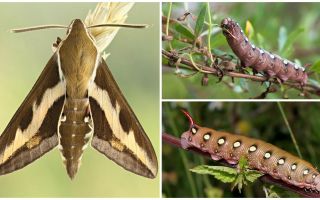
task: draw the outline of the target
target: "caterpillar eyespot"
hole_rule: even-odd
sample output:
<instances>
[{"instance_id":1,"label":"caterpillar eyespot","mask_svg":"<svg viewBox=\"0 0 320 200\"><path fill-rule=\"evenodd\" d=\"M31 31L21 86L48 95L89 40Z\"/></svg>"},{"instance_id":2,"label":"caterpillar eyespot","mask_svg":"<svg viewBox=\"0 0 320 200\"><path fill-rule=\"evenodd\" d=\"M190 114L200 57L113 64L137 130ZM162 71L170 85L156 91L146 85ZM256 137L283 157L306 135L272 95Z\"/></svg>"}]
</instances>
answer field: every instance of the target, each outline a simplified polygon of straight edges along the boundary
<instances>
[{"instance_id":1,"label":"caterpillar eyespot","mask_svg":"<svg viewBox=\"0 0 320 200\"><path fill-rule=\"evenodd\" d=\"M197 130L195 134L193 134L194 121L188 113L184 112L190 121L190 129L182 134L181 139L181 146L185 149L193 147L210 154L213 160L218 160L223 159L230 164L237 164L241 157L245 157L248 161L249 168L258 170L271 176L276 179L280 179L285 182L300 188L304 188L313 191L320 192L320 173L310 163L295 156L273 145L260 140L243 136L215 130L197 125Z\"/></svg>"},{"instance_id":2,"label":"caterpillar eyespot","mask_svg":"<svg viewBox=\"0 0 320 200\"><path fill-rule=\"evenodd\" d=\"M253 44L251 44L239 25L233 20L229 18L224 18L221 23L221 27L229 45L233 51L239 58L243 66L252 68L259 72L263 72L267 74L271 77L276 77L283 81L290 81L297 82L302 85L304 85L307 83L308 77L304 67L299 66L292 62L286 59L281 58L280 56L276 55L257 47Z\"/></svg>"}]
</instances>

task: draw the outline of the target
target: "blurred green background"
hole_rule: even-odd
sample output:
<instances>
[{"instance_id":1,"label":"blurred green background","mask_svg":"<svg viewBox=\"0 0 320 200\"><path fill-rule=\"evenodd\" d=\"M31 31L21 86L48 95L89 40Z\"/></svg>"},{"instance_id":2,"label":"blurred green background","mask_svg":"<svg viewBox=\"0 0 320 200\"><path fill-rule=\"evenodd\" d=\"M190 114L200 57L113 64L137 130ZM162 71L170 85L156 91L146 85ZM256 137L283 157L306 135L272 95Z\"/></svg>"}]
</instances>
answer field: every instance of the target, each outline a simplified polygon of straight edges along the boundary
<instances>
[{"instance_id":1,"label":"blurred green background","mask_svg":"<svg viewBox=\"0 0 320 200\"><path fill-rule=\"evenodd\" d=\"M180 110L184 109L188 111L198 125L218 130L260 139L277 146L297 156L297 153L286 125L276 102L164 102L162 115L163 127L163 131L174 136L179 137L189 128L189 121ZM201 175L190 172L189 169L202 164L215 165L221 165L220 163L192 152L176 148L163 142L162 152L163 174L163 183L162 192L165 197L266 197L263 186L275 192L281 197L298 197L293 193L277 187L257 181L244 187L241 195L236 188L232 193L231 191L231 184L225 184L208 175ZM297 141L299 147L303 158L319 169L320 165L319 156L320 126L319 122L320 116L320 104L308 102L282 102L281 105Z\"/></svg>"},{"instance_id":2,"label":"blurred green background","mask_svg":"<svg viewBox=\"0 0 320 200\"><path fill-rule=\"evenodd\" d=\"M0 53L1 57L0 76L0 108L1 112L0 119L0 130L3 131L11 118L30 90L52 54L51 47L57 36L64 37L66 30L47 30L16 34L10 33L9 29L46 24L60 24L69 25L74 18L84 19L90 9L94 9L97 3L0 3ZM138 176L123 169L92 148L87 148L84 154L79 172L73 181L69 179L62 161L59 150L55 149L30 165L11 174L0 177L0 197L159 197L159 173L156 179L152 180ZM153 25L147 29L140 30L136 29L121 29L107 49L111 54L107 59L107 63L116 80L152 142L159 159L159 45L159 3L136 3L130 12L127 21L129 23L139 23Z\"/></svg>"},{"instance_id":3,"label":"blurred green background","mask_svg":"<svg viewBox=\"0 0 320 200\"><path fill-rule=\"evenodd\" d=\"M232 18L238 22L243 29L245 29L247 19L252 23L254 30L251 41L256 45L290 60L300 62L302 66L305 64L314 64L320 60L320 34L318 34L320 29L320 3L294 3L290 2L262 3L250 3L243 2L239 3L210 3L210 7L213 24L220 25L222 19L226 17ZM253 98L265 91L266 87L259 82L247 81L236 77L234 85L229 77L223 77L225 82L217 83L218 78L209 75L209 86L201 86L202 72L189 78L180 78L175 74L176 68L164 68L162 79L163 85L163 98L170 99L196 98L201 99L216 99ZM189 16L181 23L193 29L197 18L204 3L173 3L171 15L171 19L176 19L182 16L187 11L192 13L193 19ZM211 47L215 53L226 53L234 55L220 29L217 26L212 29L211 43ZM297 90L293 89L289 89L286 95L290 98L302 98ZM283 98L283 95L279 88L277 93L268 94L268 98L274 99ZM184 47L183 43L173 39L172 43L173 49L179 49ZM312 74L309 80L313 83L319 85L319 74ZM164 16L167 16L169 8L169 3L163 3L162 11ZM168 41L163 41L163 49L169 49ZM203 45L207 45L207 35L202 37ZM180 69L185 74L190 74L191 71ZM208 27L204 25L203 34L207 31ZM319 98L318 96L312 95L311 98ZM180 37L177 33L175 37ZM208 15L205 20L208 21Z\"/></svg>"}]
</instances>

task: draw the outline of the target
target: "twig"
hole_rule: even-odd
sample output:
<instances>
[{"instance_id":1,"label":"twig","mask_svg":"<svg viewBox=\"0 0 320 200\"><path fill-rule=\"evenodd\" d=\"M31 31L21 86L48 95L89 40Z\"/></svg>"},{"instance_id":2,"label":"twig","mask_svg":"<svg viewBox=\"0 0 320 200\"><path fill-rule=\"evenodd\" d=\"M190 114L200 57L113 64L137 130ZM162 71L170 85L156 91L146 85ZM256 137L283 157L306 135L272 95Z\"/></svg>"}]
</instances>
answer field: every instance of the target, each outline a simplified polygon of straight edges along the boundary
<instances>
[{"instance_id":1,"label":"twig","mask_svg":"<svg viewBox=\"0 0 320 200\"><path fill-rule=\"evenodd\" d=\"M289 190L295 193L299 194L304 197L314 198L318 198L320 197L320 193L310 192L305 191L303 188L299 188L297 187L284 182L283 181L279 179L275 179L269 175L264 175L258 179L262 180L261 181L282 187L284 189ZM162 141L175 147L183 149L180 142L180 139L169 134L165 133L163 133L162 136ZM210 154L208 153L203 152L198 149L194 148L191 148L187 150L189 150L205 157L210 157ZM235 166L233 166L222 160L221 161L217 161L225 165L227 165L233 167Z\"/></svg>"},{"instance_id":2,"label":"twig","mask_svg":"<svg viewBox=\"0 0 320 200\"><path fill-rule=\"evenodd\" d=\"M238 72L228 71L224 71L224 75L227 76L237 78L242 78L247 79L258 82L262 82L269 81L275 84L279 84L279 82L275 80L268 80L268 78L261 76L252 75ZM320 96L320 87L317 86L312 84L306 84L303 86L303 90L310 93ZM210 72L209 74L213 75L218 76L219 74L218 70L214 68L199 64L197 64L197 68L198 67L204 71ZM187 65L185 66L180 66L191 70L198 71L194 66L192 62L189 60L185 58L181 58L181 64ZM180 58L177 54L163 50L162 51L162 55L169 59L169 60L176 61ZM281 84L287 85L298 90L302 89L299 83L285 82Z\"/></svg>"}]
</instances>

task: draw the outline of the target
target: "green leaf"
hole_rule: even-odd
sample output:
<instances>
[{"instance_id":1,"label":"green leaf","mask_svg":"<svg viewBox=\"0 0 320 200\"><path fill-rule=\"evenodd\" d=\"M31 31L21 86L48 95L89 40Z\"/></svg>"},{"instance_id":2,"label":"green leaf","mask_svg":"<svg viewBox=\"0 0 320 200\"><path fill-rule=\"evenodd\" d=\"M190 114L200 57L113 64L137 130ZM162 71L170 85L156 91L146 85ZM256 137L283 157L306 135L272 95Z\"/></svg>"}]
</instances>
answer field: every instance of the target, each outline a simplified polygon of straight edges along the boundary
<instances>
[{"instance_id":1,"label":"green leaf","mask_svg":"<svg viewBox=\"0 0 320 200\"><path fill-rule=\"evenodd\" d=\"M257 35L257 40L259 47L264 48L265 48L265 40L263 36L259 33L255 34Z\"/></svg>"},{"instance_id":2,"label":"green leaf","mask_svg":"<svg viewBox=\"0 0 320 200\"><path fill-rule=\"evenodd\" d=\"M258 171L254 170L247 170L245 173L245 179L250 182L252 183L253 182L263 175L263 174Z\"/></svg>"},{"instance_id":3,"label":"green leaf","mask_svg":"<svg viewBox=\"0 0 320 200\"><path fill-rule=\"evenodd\" d=\"M204 24L206 16L207 10L206 4L204 4L201 9L196 22L195 29L195 38L199 38L198 37L202 31L203 29Z\"/></svg>"},{"instance_id":4,"label":"green leaf","mask_svg":"<svg viewBox=\"0 0 320 200\"><path fill-rule=\"evenodd\" d=\"M194 40L195 38L195 37L191 30L187 27L179 23L176 23L172 26L173 30L173 31L177 32L186 37L189 39Z\"/></svg>"},{"instance_id":5,"label":"green leaf","mask_svg":"<svg viewBox=\"0 0 320 200\"><path fill-rule=\"evenodd\" d=\"M288 38L287 31L287 29L285 27L281 26L279 31L278 44L278 49L280 53L282 52L285 44Z\"/></svg>"},{"instance_id":6,"label":"green leaf","mask_svg":"<svg viewBox=\"0 0 320 200\"><path fill-rule=\"evenodd\" d=\"M310 68L311 71L318 73L320 73L320 60L319 60L313 64Z\"/></svg>"},{"instance_id":7,"label":"green leaf","mask_svg":"<svg viewBox=\"0 0 320 200\"><path fill-rule=\"evenodd\" d=\"M246 158L242 156L243 157L240 157L238 165L241 171L245 170L248 166L248 162Z\"/></svg>"},{"instance_id":8,"label":"green leaf","mask_svg":"<svg viewBox=\"0 0 320 200\"><path fill-rule=\"evenodd\" d=\"M280 53L283 57L289 57L292 52L293 52L292 48L292 44L297 40L300 35L300 34L304 32L304 28L299 28L295 30L289 34L282 50Z\"/></svg>"},{"instance_id":9,"label":"green leaf","mask_svg":"<svg viewBox=\"0 0 320 200\"><path fill-rule=\"evenodd\" d=\"M235 169L234 168L219 166L215 166L201 165L189 170L191 171L200 174L206 174L214 176L217 179L225 183L230 183L235 181L237 173Z\"/></svg>"}]
</instances>

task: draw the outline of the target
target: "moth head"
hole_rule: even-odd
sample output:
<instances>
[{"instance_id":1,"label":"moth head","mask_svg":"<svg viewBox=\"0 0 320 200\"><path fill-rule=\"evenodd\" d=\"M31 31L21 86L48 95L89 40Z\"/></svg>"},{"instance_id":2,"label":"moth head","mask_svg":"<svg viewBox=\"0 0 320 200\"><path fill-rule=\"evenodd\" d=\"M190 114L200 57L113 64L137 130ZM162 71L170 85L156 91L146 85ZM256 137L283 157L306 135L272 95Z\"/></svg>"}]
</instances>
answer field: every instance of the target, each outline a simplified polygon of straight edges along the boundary
<instances>
[{"instance_id":1,"label":"moth head","mask_svg":"<svg viewBox=\"0 0 320 200\"><path fill-rule=\"evenodd\" d=\"M230 18L224 18L221 22L220 28L221 26L224 35L228 37L233 37L231 38L237 39L236 36L240 34L241 34L241 29L239 25L233 20Z\"/></svg>"},{"instance_id":2,"label":"moth head","mask_svg":"<svg viewBox=\"0 0 320 200\"><path fill-rule=\"evenodd\" d=\"M202 127L194 123L194 121L188 112L184 111L182 111L188 118L190 122L190 126L188 131L184 132L181 137L181 144L184 149L191 148L189 147L194 147L204 150L202 151L206 151L207 143L210 139L213 133L213 130L208 128Z\"/></svg>"}]
</instances>

